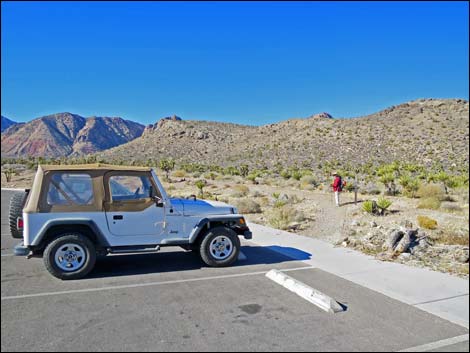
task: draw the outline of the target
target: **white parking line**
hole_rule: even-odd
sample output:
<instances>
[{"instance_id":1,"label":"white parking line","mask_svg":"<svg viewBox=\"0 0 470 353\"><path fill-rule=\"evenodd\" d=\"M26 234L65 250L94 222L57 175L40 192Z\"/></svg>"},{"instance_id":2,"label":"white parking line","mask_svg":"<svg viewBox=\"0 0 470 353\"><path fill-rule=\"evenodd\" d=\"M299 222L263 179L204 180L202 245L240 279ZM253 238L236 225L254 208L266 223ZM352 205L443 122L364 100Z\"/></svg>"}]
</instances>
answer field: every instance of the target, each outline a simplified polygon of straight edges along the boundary
<instances>
[{"instance_id":1,"label":"white parking line","mask_svg":"<svg viewBox=\"0 0 470 353\"><path fill-rule=\"evenodd\" d=\"M14 256L14 254L1 254L1 257L9 257Z\"/></svg>"},{"instance_id":2,"label":"white parking line","mask_svg":"<svg viewBox=\"0 0 470 353\"><path fill-rule=\"evenodd\" d=\"M25 188L1 188L2 191L25 191Z\"/></svg>"},{"instance_id":3,"label":"white parking line","mask_svg":"<svg viewBox=\"0 0 470 353\"><path fill-rule=\"evenodd\" d=\"M146 287L153 286L172 284L185 283L232 278L248 276L265 275L267 271L258 271L256 272L251 272L239 274L224 275L189 279L143 283L137 284L96 288L92 288L73 290L65 291L49 292L2 297L1 301L20 299L61 295L68 294L85 293L105 291L119 289L125 289ZM286 272L310 269L315 268L310 266L295 268L280 270Z\"/></svg>"},{"instance_id":4,"label":"white parking line","mask_svg":"<svg viewBox=\"0 0 470 353\"><path fill-rule=\"evenodd\" d=\"M459 336L434 342L415 347L410 348L403 350L397 351L400 352L424 352L441 348L464 342L469 341L469 334Z\"/></svg>"}]
</instances>

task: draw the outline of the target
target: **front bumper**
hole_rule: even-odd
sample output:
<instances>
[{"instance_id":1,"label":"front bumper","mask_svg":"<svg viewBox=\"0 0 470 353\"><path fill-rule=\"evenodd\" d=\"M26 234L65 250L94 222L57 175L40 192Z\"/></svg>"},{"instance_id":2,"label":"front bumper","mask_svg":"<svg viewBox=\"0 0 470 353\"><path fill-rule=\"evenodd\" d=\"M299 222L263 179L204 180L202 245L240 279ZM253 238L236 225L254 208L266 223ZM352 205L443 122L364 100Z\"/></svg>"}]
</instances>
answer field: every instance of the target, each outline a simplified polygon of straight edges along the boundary
<instances>
[{"instance_id":1,"label":"front bumper","mask_svg":"<svg viewBox=\"0 0 470 353\"><path fill-rule=\"evenodd\" d=\"M27 256L29 255L31 251L28 247L24 246L24 244L25 243L21 242L14 247L13 252L14 256Z\"/></svg>"},{"instance_id":2,"label":"front bumper","mask_svg":"<svg viewBox=\"0 0 470 353\"><path fill-rule=\"evenodd\" d=\"M252 239L252 232L250 230L246 230L248 231L245 231L243 235L246 240L248 240Z\"/></svg>"}]
</instances>

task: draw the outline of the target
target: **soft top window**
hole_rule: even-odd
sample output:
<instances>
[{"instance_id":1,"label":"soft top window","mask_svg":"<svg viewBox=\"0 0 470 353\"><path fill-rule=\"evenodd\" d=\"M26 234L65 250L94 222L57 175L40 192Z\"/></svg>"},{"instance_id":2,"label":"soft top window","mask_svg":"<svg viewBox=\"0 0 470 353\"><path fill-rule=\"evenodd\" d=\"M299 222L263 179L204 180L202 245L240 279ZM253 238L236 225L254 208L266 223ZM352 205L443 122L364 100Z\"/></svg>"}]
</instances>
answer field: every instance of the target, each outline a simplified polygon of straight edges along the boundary
<instances>
[{"instance_id":1,"label":"soft top window","mask_svg":"<svg viewBox=\"0 0 470 353\"><path fill-rule=\"evenodd\" d=\"M109 184L111 192L111 196L113 201L120 201L141 199L145 199L150 198L155 195L155 191L147 175L115 175L110 177Z\"/></svg>"},{"instance_id":2,"label":"soft top window","mask_svg":"<svg viewBox=\"0 0 470 353\"><path fill-rule=\"evenodd\" d=\"M88 205L93 204L94 200L92 179L90 175L85 173L58 172L53 174L50 180L47 196L47 203L50 205Z\"/></svg>"}]
</instances>

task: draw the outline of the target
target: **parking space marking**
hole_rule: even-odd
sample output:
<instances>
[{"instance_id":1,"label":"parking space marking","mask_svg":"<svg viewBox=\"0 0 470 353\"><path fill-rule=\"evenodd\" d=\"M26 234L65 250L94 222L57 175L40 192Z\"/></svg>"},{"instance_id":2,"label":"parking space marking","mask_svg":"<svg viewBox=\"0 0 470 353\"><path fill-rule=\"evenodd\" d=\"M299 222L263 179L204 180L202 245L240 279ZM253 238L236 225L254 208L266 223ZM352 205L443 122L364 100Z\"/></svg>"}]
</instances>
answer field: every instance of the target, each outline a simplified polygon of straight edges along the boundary
<instances>
[{"instance_id":1,"label":"parking space marking","mask_svg":"<svg viewBox=\"0 0 470 353\"><path fill-rule=\"evenodd\" d=\"M14 254L1 254L1 257L9 257L14 256Z\"/></svg>"},{"instance_id":2,"label":"parking space marking","mask_svg":"<svg viewBox=\"0 0 470 353\"><path fill-rule=\"evenodd\" d=\"M236 274L215 276L196 278L190 279L166 281L135 284L118 286L113 286L97 288L91 288L72 290L65 291L49 292L30 294L11 296L2 297L1 301L32 298L70 294L85 293L96 292L120 289L126 289L173 284L196 282L240 277L261 275L265 275L267 271L257 271L255 272L242 273ZM311 266L304 267L301 267L281 270L282 272L286 272L310 269L315 269Z\"/></svg>"},{"instance_id":3,"label":"parking space marking","mask_svg":"<svg viewBox=\"0 0 470 353\"><path fill-rule=\"evenodd\" d=\"M464 342L469 341L469 334L458 336L451 338L442 340L410 348L403 350L397 351L400 352L424 352L441 348Z\"/></svg>"}]
</instances>

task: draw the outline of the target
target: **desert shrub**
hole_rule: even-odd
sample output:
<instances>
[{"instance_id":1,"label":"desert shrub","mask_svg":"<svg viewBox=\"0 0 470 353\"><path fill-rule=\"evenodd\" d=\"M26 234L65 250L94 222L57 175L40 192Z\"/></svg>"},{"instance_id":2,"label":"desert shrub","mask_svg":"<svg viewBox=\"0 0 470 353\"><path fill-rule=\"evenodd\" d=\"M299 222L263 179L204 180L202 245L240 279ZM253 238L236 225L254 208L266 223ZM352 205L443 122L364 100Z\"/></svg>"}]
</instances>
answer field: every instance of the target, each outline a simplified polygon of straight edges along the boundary
<instances>
[{"instance_id":1,"label":"desert shrub","mask_svg":"<svg viewBox=\"0 0 470 353\"><path fill-rule=\"evenodd\" d=\"M233 187L234 191L232 194L232 197L243 197L247 196L249 192L249 188L245 185L236 185Z\"/></svg>"},{"instance_id":2,"label":"desert shrub","mask_svg":"<svg viewBox=\"0 0 470 353\"><path fill-rule=\"evenodd\" d=\"M459 234L453 231L448 230L444 230L442 233L435 235L430 236L430 239L435 243L445 245L455 245L468 246L469 244L469 237L468 233L465 235Z\"/></svg>"},{"instance_id":3,"label":"desert shrub","mask_svg":"<svg viewBox=\"0 0 470 353\"><path fill-rule=\"evenodd\" d=\"M267 218L268 224L277 229L285 230L288 229L291 224L295 222L301 222L305 220L305 215L301 212L294 209L290 207L286 206L281 208L274 209L269 213Z\"/></svg>"},{"instance_id":4,"label":"desert shrub","mask_svg":"<svg viewBox=\"0 0 470 353\"><path fill-rule=\"evenodd\" d=\"M170 172L174 169L175 165L175 161L172 159L162 159L161 161L160 159L159 165L160 169L165 172L166 178L166 180L169 180L169 176Z\"/></svg>"},{"instance_id":5,"label":"desert shrub","mask_svg":"<svg viewBox=\"0 0 470 353\"><path fill-rule=\"evenodd\" d=\"M266 196L264 196L259 199L259 200L260 205L263 206L268 206L270 203L270 199Z\"/></svg>"},{"instance_id":6,"label":"desert shrub","mask_svg":"<svg viewBox=\"0 0 470 353\"><path fill-rule=\"evenodd\" d=\"M469 202L469 188L467 187L461 187L456 190L455 190L458 197L461 202L464 203L468 204Z\"/></svg>"},{"instance_id":7,"label":"desert shrub","mask_svg":"<svg viewBox=\"0 0 470 353\"><path fill-rule=\"evenodd\" d=\"M376 204L380 211L379 211L381 215L383 215L387 209L391 206L392 202L389 200L385 198L379 198Z\"/></svg>"},{"instance_id":8,"label":"desert shrub","mask_svg":"<svg viewBox=\"0 0 470 353\"><path fill-rule=\"evenodd\" d=\"M362 209L366 212L370 214L373 214L374 212L374 202L371 200L365 200L362 205Z\"/></svg>"},{"instance_id":9,"label":"desert shrub","mask_svg":"<svg viewBox=\"0 0 470 353\"><path fill-rule=\"evenodd\" d=\"M353 192L355 189L354 183L348 183L344 186L343 190L344 190L348 192Z\"/></svg>"},{"instance_id":10,"label":"desert shrub","mask_svg":"<svg viewBox=\"0 0 470 353\"><path fill-rule=\"evenodd\" d=\"M207 185L206 181L201 179L202 180L198 180L195 182L195 186L199 189L199 194L201 197L205 197L204 196L203 188Z\"/></svg>"},{"instance_id":11,"label":"desert shrub","mask_svg":"<svg viewBox=\"0 0 470 353\"><path fill-rule=\"evenodd\" d=\"M249 173L249 169L248 165L244 164L239 167L239 174L244 177L246 177Z\"/></svg>"},{"instance_id":12,"label":"desert shrub","mask_svg":"<svg viewBox=\"0 0 470 353\"><path fill-rule=\"evenodd\" d=\"M251 196L256 198L260 197L264 197L265 195L261 192L257 190L256 190L252 192L251 195Z\"/></svg>"},{"instance_id":13,"label":"desert shrub","mask_svg":"<svg viewBox=\"0 0 470 353\"><path fill-rule=\"evenodd\" d=\"M303 189L307 189L311 190L315 188L318 185L316 179L311 175L304 175L300 180L300 187Z\"/></svg>"},{"instance_id":14,"label":"desert shrub","mask_svg":"<svg viewBox=\"0 0 470 353\"><path fill-rule=\"evenodd\" d=\"M251 199L245 198L247 199L241 199L236 201L235 204L238 209L239 212L243 214L248 213L246 214L253 213L261 213L261 209L260 204L259 204Z\"/></svg>"},{"instance_id":15,"label":"desert shrub","mask_svg":"<svg viewBox=\"0 0 470 353\"><path fill-rule=\"evenodd\" d=\"M439 209L441 205L441 201L438 198L434 197L428 197L421 199L418 204L417 208L422 209L430 209L435 210Z\"/></svg>"},{"instance_id":16,"label":"desert shrub","mask_svg":"<svg viewBox=\"0 0 470 353\"><path fill-rule=\"evenodd\" d=\"M179 169L181 170L177 170L173 172L173 176L178 178L182 178L186 176L186 171Z\"/></svg>"},{"instance_id":17,"label":"desert shrub","mask_svg":"<svg viewBox=\"0 0 470 353\"><path fill-rule=\"evenodd\" d=\"M13 176L18 174L16 170L12 168L7 168L2 171L2 172L5 176L7 182L10 182Z\"/></svg>"},{"instance_id":18,"label":"desert shrub","mask_svg":"<svg viewBox=\"0 0 470 353\"><path fill-rule=\"evenodd\" d=\"M421 228L429 229L432 230L437 228L437 221L429 217L420 215L420 216L417 217L418 223Z\"/></svg>"},{"instance_id":19,"label":"desert shrub","mask_svg":"<svg viewBox=\"0 0 470 353\"><path fill-rule=\"evenodd\" d=\"M291 175L292 178L298 181L302 178L302 173L300 171L296 170L294 170Z\"/></svg>"},{"instance_id":20,"label":"desert shrub","mask_svg":"<svg viewBox=\"0 0 470 353\"><path fill-rule=\"evenodd\" d=\"M248 175L247 175L246 179L250 181L254 184L256 184L256 180L257 176L256 174L250 174Z\"/></svg>"},{"instance_id":21,"label":"desert shrub","mask_svg":"<svg viewBox=\"0 0 470 353\"><path fill-rule=\"evenodd\" d=\"M276 208L281 208L287 204L288 203L284 200L282 200L278 199L274 201L273 207Z\"/></svg>"},{"instance_id":22,"label":"desert shrub","mask_svg":"<svg viewBox=\"0 0 470 353\"><path fill-rule=\"evenodd\" d=\"M280 176L285 179L287 179L291 178L291 172L288 170L283 170L280 172Z\"/></svg>"},{"instance_id":23,"label":"desert shrub","mask_svg":"<svg viewBox=\"0 0 470 353\"><path fill-rule=\"evenodd\" d=\"M413 198L416 196L416 192L418 191L420 186L419 181L419 180L408 175L405 175L401 177L400 176L399 183L402 187L405 195L409 197Z\"/></svg>"},{"instance_id":24,"label":"desert shrub","mask_svg":"<svg viewBox=\"0 0 470 353\"><path fill-rule=\"evenodd\" d=\"M443 199L445 195L444 190L439 185L433 184L425 184L420 186L417 192L417 196L421 198L435 198L439 200Z\"/></svg>"},{"instance_id":25,"label":"desert shrub","mask_svg":"<svg viewBox=\"0 0 470 353\"><path fill-rule=\"evenodd\" d=\"M213 172L209 172L209 173L204 174L204 178L212 180L215 180L217 175L217 174Z\"/></svg>"},{"instance_id":26,"label":"desert shrub","mask_svg":"<svg viewBox=\"0 0 470 353\"><path fill-rule=\"evenodd\" d=\"M462 210L462 208L458 205L452 202L443 202L441 205L441 209L448 212L461 212Z\"/></svg>"},{"instance_id":27,"label":"desert shrub","mask_svg":"<svg viewBox=\"0 0 470 353\"><path fill-rule=\"evenodd\" d=\"M372 189L374 188L365 190L364 191L365 194L374 195L380 195L381 193L382 192L378 189Z\"/></svg>"}]
</instances>

